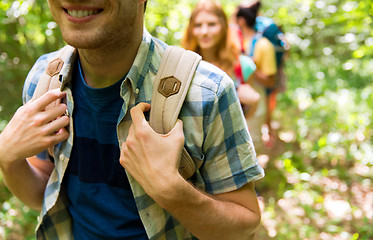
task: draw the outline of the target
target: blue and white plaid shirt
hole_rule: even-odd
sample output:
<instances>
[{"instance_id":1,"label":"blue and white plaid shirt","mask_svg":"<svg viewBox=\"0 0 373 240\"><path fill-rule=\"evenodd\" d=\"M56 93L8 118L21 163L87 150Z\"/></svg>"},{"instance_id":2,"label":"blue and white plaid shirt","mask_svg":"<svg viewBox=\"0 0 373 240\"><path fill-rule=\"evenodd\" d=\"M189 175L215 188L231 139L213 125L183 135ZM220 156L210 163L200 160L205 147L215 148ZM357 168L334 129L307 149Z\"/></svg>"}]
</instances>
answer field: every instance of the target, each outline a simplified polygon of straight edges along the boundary
<instances>
[{"instance_id":1,"label":"blue and white plaid shirt","mask_svg":"<svg viewBox=\"0 0 373 240\"><path fill-rule=\"evenodd\" d=\"M201 166L192 178L195 185L201 190L211 194L215 194L227 192L237 189L249 182L259 180L264 176L264 172L257 161L256 156L235 89L233 81L221 70L205 61L201 61L197 69L179 117L183 122L186 148L191 155ZM120 146L126 139L131 121L129 110L139 102L150 102L155 78L163 53L168 45L153 37L144 29L143 38L133 65L121 87L121 95L124 101L120 115L120 120L117 125L118 139ZM69 130L70 134L68 139L55 147L54 156L54 162L55 166L45 190L44 201L37 228L37 239L73 239L71 227L71 218L66 207L66 195L62 182L65 170L68 164L73 142L73 121L71 116ZM148 235L149 239L195 239L177 220L150 198L132 176L127 174L135 199L141 219ZM56 53L56 52L41 56L31 70L25 82L23 96L24 103L30 100L41 75ZM72 117L74 105L71 89L71 73L75 58L64 63L71 67L64 68L60 73L62 81L61 90L67 92L67 101L68 111Z\"/></svg>"}]
</instances>

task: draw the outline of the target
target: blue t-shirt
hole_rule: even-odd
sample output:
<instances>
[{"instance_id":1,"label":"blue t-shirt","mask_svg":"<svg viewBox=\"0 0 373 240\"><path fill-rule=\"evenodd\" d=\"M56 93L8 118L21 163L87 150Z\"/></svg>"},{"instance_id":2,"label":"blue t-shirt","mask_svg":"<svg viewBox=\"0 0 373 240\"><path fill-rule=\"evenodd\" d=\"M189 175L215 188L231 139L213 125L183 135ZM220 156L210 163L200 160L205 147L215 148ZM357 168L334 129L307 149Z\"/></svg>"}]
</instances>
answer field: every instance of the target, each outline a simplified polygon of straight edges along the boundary
<instances>
[{"instance_id":1,"label":"blue t-shirt","mask_svg":"<svg viewBox=\"0 0 373 240\"><path fill-rule=\"evenodd\" d=\"M73 147L69 164L64 179L64 183L67 188L67 194L69 202L68 209L72 217L74 239L85 240L106 239L132 239L137 240L148 239L141 221L138 212L130 186L124 168L119 164L120 151L117 137L116 126L123 102L120 96L120 87L124 78L109 87L103 88L91 88L84 81L79 62L76 63L74 74L74 78L72 90L74 99L74 110L73 114L74 136Z\"/></svg>"}]
</instances>

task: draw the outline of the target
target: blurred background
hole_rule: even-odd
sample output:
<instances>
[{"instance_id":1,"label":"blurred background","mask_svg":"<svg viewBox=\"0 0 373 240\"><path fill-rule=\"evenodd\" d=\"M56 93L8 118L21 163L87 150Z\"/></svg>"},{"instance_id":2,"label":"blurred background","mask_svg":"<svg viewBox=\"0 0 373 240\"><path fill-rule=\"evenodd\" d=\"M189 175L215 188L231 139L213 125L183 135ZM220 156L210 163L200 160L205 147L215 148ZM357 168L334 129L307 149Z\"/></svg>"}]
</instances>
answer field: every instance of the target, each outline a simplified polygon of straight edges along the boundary
<instances>
[{"instance_id":1,"label":"blurred background","mask_svg":"<svg viewBox=\"0 0 373 240\"><path fill-rule=\"evenodd\" d=\"M275 145L262 151L258 157L266 172L266 177L256 184L262 210L262 224L257 233L257 239L373 239L373 79L373 4L371 0L262 0L262 15L273 18L282 29L291 46L285 69L288 78L286 91L278 94L278 104L273 117L273 125L277 134ZM57 50L64 45L57 26L51 18L46 0L29 0L19 1L1 0L0 5L0 132L2 131L18 107L22 104L21 97L24 79L37 58L44 53ZM149 0L146 16L146 27L155 36L171 44L178 46L195 0ZM0 239L34 239L34 230L38 213L31 210L13 197L4 184L0 174ZM220 0L229 16L240 2L239 0Z\"/></svg>"}]
</instances>

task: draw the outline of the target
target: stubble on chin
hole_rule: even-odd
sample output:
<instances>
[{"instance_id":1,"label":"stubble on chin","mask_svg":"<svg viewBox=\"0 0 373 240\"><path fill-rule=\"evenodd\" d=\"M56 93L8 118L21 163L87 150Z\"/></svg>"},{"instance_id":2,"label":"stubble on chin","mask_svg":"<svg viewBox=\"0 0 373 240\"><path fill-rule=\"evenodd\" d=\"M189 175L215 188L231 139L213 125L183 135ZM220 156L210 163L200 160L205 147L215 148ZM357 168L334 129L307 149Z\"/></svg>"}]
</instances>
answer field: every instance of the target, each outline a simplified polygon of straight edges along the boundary
<instances>
[{"instance_id":1,"label":"stubble on chin","mask_svg":"<svg viewBox=\"0 0 373 240\"><path fill-rule=\"evenodd\" d=\"M111 29L111 31L108 31L104 28L97 29L96 31L86 31L82 30L68 31L62 31L62 36L66 43L78 49L105 49L110 50L111 48L116 49L119 47L127 46L130 43L134 33L135 26L127 24L123 25L121 29Z\"/></svg>"},{"instance_id":2,"label":"stubble on chin","mask_svg":"<svg viewBox=\"0 0 373 240\"><path fill-rule=\"evenodd\" d=\"M94 35L93 36L89 35L90 36L70 37L64 37L66 43L74 47L74 48L88 50L94 50L98 51L102 50L108 53L112 51L115 51L120 48L127 47L130 45L130 36L126 37L121 36L119 39L117 36L106 36L106 37Z\"/></svg>"},{"instance_id":3,"label":"stubble on chin","mask_svg":"<svg viewBox=\"0 0 373 240\"><path fill-rule=\"evenodd\" d=\"M78 49L92 49L99 48L102 43L105 40L100 40L99 36L96 36L92 34L88 34L82 31L83 32L76 31L72 31L74 32L65 32L67 33L62 32L62 36L65 42L70 45Z\"/></svg>"}]
</instances>

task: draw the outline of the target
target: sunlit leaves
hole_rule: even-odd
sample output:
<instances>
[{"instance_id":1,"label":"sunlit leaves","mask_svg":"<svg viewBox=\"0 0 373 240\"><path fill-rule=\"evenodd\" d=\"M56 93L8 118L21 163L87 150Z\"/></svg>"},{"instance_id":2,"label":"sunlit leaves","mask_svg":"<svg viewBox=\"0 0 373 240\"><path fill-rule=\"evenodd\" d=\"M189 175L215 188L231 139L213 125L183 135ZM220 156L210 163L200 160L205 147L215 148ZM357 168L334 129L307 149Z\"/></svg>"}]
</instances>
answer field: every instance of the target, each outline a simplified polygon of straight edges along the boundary
<instances>
[{"instance_id":1,"label":"sunlit leaves","mask_svg":"<svg viewBox=\"0 0 373 240\"><path fill-rule=\"evenodd\" d=\"M291 55L286 67L289 79L287 92L281 96L276 118L281 119L282 127L278 136L286 142L294 144L294 148L284 153L282 157L275 159L274 168L266 169L269 182L281 172L287 183L267 186L278 189L277 206L284 212L276 211L269 216L276 219L276 225L267 226L267 233L276 239L370 239L373 235L373 231L363 227L372 224L373 218L370 213L373 205L367 202L365 198L371 198L371 192L373 172L373 128L372 117L373 91L372 30L371 1L286 1L287 5L270 1L274 4L267 4L272 8L277 7L279 11L268 9L266 13L272 13L283 26L292 45ZM305 171L311 176L309 181L302 181ZM290 210L299 208L305 209L302 215ZM307 201L300 201L302 195L308 196ZM267 215L263 215L263 221L267 221ZM351 183L354 187L351 192Z\"/></svg>"},{"instance_id":2,"label":"sunlit leaves","mask_svg":"<svg viewBox=\"0 0 373 240\"><path fill-rule=\"evenodd\" d=\"M284 28L289 41L292 47L292 54L296 53L304 57L317 57L321 64L328 64L337 58L343 63L353 58L362 60L356 65L347 65L353 68L357 68L365 59L373 57L373 51L369 40L372 36L372 16L369 15L372 4L368 1L328 1L319 0L315 1L281 1L281 3L270 1L263 1L266 8L266 13L274 17Z\"/></svg>"}]
</instances>

